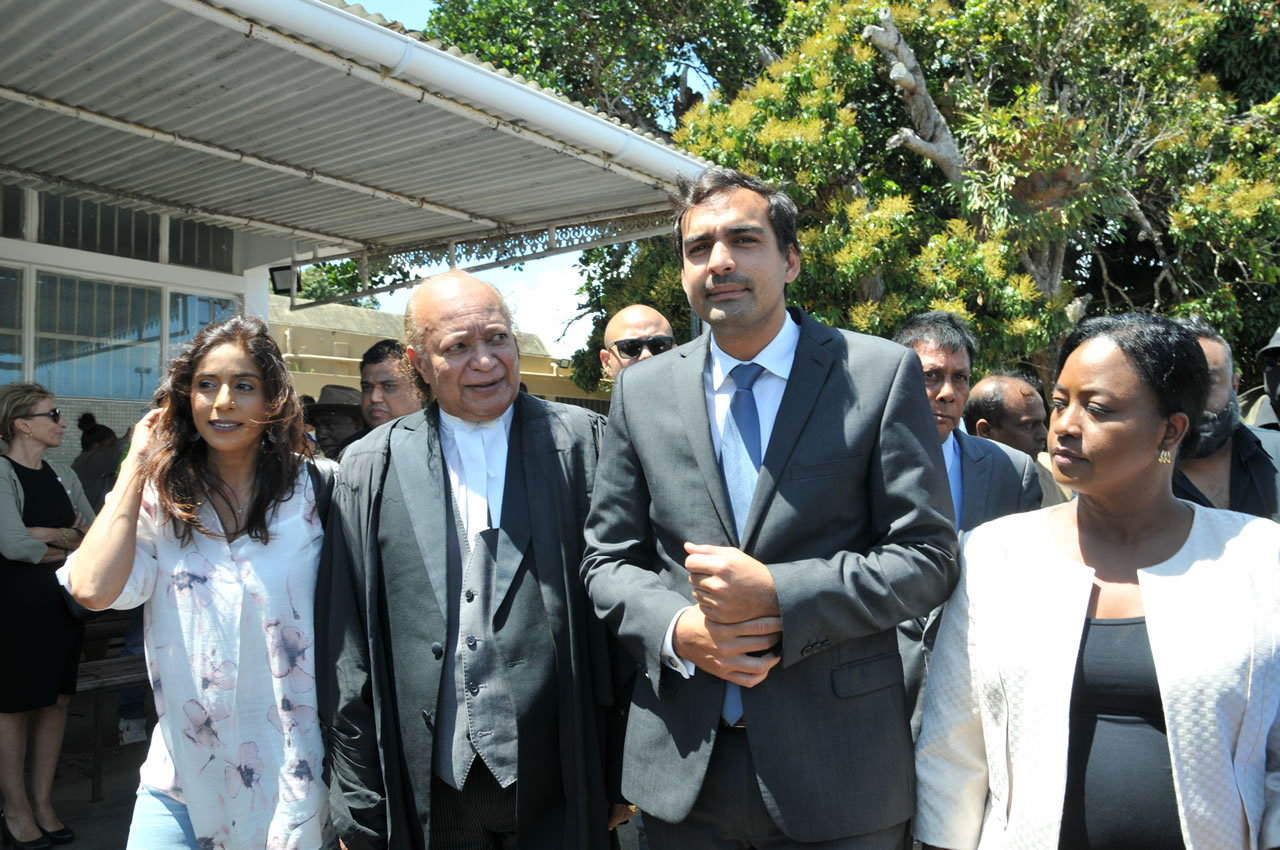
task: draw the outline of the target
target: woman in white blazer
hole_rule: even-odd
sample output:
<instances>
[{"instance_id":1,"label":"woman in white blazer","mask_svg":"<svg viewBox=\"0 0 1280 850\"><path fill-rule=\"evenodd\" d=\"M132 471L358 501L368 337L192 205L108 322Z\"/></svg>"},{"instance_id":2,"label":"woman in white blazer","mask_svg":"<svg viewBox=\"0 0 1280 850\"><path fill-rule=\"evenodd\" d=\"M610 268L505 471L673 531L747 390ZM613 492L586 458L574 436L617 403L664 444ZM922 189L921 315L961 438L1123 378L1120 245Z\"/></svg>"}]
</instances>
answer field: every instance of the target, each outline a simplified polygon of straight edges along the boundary
<instances>
[{"instance_id":1,"label":"woman in white blazer","mask_svg":"<svg viewBox=\"0 0 1280 850\"><path fill-rule=\"evenodd\" d=\"M1165 318L1132 314L1084 321L1064 342L1051 406L1049 447L1057 480L1078 492L1075 501L1033 513L1009 516L977 528L964 540L962 578L946 608L930 663L921 736L917 748L918 802L914 833L927 847L959 848L1273 848L1280 842L1280 524L1174 499L1171 487L1174 455L1194 443L1208 391L1209 373L1196 337Z\"/></svg>"}]
</instances>

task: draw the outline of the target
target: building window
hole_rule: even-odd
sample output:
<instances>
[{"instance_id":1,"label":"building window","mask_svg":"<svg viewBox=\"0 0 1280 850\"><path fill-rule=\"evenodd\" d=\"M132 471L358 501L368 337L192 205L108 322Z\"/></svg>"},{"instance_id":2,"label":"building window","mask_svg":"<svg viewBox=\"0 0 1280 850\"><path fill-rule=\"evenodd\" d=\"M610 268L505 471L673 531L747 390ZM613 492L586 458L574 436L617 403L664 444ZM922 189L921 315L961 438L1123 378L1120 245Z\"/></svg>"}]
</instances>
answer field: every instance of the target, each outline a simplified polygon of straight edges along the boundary
<instances>
[{"instance_id":1,"label":"building window","mask_svg":"<svg viewBox=\"0 0 1280 850\"><path fill-rule=\"evenodd\" d=\"M223 320L235 314L239 309L238 298L221 298L179 293L170 293L169 324L169 343L171 356L176 356L180 347L186 344L202 329L210 323Z\"/></svg>"},{"instance_id":2,"label":"building window","mask_svg":"<svg viewBox=\"0 0 1280 850\"><path fill-rule=\"evenodd\" d=\"M232 273L233 230L189 220L171 218L169 225L169 263L228 273Z\"/></svg>"},{"instance_id":3,"label":"building window","mask_svg":"<svg viewBox=\"0 0 1280 850\"><path fill-rule=\"evenodd\" d=\"M83 279L39 271L36 278L35 355L35 379L57 395L132 400L149 400L160 378L161 289L157 288Z\"/></svg>"},{"instance_id":4,"label":"building window","mask_svg":"<svg viewBox=\"0 0 1280 850\"><path fill-rule=\"evenodd\" d=\"M21 287L22 275L19 269L0 267L0 385L22 380L22 291Z\"/></svg>"},{"instance_id":5,"label":"building window","mask_svg":"<svg viewBox=\"0 0 1280 850\"><path fill-rule=\"evenodd\" d=\"M153 262L159 262L159 215L121 208L74 197L41 192L38 242L52 245Z\"/></svg>"},{"instance_id":6,"label":"building window","mask_svg":"<svg viewBox=\"0 0 1280 850\"><path fill-rule=\"evenodd\" d=\"M0 237L13 238L22 238L22 212L24 191L19 187L10 185L2 185L0 189Z\"/></svg>"}]
</instances>

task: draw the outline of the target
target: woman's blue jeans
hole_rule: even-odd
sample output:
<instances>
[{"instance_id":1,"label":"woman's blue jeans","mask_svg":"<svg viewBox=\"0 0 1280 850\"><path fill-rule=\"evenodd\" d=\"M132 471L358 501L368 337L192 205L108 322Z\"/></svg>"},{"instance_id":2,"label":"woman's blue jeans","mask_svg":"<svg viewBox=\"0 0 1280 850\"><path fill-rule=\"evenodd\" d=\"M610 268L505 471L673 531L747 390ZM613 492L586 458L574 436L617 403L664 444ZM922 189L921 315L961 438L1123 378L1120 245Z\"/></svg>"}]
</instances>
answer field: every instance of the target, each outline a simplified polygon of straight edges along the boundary
<instances>
[{"instance_id":1,"label":"woman's blue jeans","mask_svg":"<svg viewBox=\"0 0 1280 850\"><path fill-rule=\"evenodd\" d=\"M139 788L129 832L126 850L200 850L186 805L170 797L143 788Z\"/></svg>"}]
</instances>

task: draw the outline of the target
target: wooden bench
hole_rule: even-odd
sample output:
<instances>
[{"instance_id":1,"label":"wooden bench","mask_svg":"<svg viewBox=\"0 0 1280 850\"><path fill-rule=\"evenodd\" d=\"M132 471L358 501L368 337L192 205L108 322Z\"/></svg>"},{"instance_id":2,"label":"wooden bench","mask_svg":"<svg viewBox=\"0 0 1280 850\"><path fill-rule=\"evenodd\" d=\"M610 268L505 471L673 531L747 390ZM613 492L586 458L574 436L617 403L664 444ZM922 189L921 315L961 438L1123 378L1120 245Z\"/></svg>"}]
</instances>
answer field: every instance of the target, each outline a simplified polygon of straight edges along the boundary
<instances>
[{"instance_id":1,"label":"wooden bench","mask_svg":"<svg viewBox=\"0 0 1280 850\"><path fill-rule=\"evenodd\" d=\"M129 610L107 610L95 614L85 622L84 643L84 657L88 660L96 661L104 658L122 645L133 612Z\"/></svg>"},{"instance_id":2,"label":"wooden bench","mask_svg":"<svg viewBox=\"0 0 1280 850\"><path fill-rule=\"evenodd\" d=\"M150 678L144 655L116 657L85 661L80 664L77 682L77 694L93 694L93 744L90 773L91 783L91 802L102 800L102 779L104 743L103 725L107 710L107 696L127 687L144 685L150 688ZM111 710L114 717L114 702Z\"/></svg>"}]
</instances>

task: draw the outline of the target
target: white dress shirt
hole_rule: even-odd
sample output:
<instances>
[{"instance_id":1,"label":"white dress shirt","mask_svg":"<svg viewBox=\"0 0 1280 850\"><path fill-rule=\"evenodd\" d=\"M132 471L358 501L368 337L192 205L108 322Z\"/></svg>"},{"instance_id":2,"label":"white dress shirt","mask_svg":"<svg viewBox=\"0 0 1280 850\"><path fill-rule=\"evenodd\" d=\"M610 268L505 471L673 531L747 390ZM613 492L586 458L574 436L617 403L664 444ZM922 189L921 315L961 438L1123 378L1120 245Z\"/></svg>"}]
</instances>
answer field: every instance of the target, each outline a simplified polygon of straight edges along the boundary
<instances>
[{"instance_id":1,"label":"white dress shirt","mask_svg":"<svg viewBox=\"0 0 1280 850\"><path fill-rule=\"evenodd\" d=\"M482 423L467 421L440 410L440 439L453 494L463 527L472 546L480 533L487 528L500 526L502 501L504 496L508 441L514 410L512 405L497 419Z\"/></svg>"},{"instance_id":2,"label":"white dress shirt","mask_svg":"<svg viewBox=\"0 0 1280 850\"><path fill-rule=\"evenodd\" d=\"M739 361L723 351L712 334L710 342L710 355L703 373L704 389L714 448L718 459L725 422L736 387L730 377L731 370L742 363L753 362L765 368L752 386L752 394L756 404L760 427L761 457L765 456L795 356L800 334L799 324L787 313L782 327L772 340L751 361ZM663 661L687 679L694 674L695 665L677 656L674 650L673 637L675 624L686 608L679 611L669 624L663 645Z\"/></svg>"}]
</instances>

